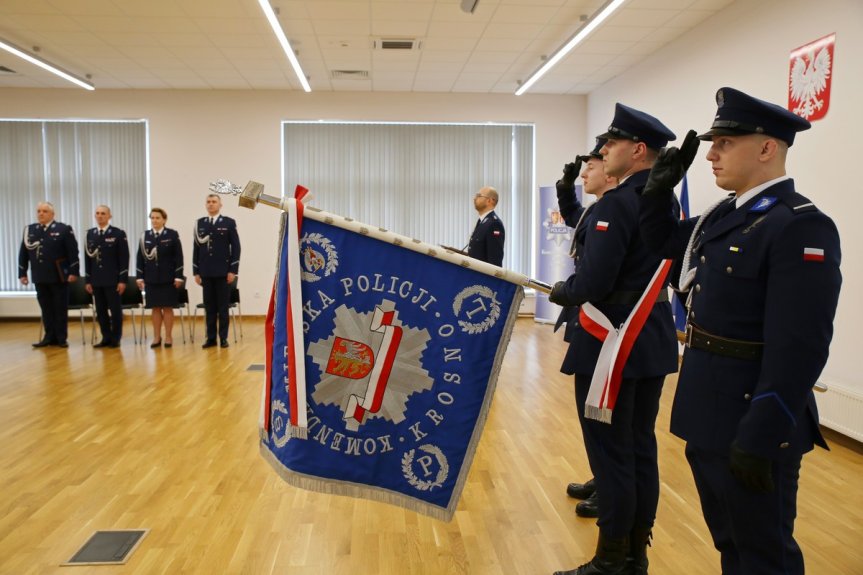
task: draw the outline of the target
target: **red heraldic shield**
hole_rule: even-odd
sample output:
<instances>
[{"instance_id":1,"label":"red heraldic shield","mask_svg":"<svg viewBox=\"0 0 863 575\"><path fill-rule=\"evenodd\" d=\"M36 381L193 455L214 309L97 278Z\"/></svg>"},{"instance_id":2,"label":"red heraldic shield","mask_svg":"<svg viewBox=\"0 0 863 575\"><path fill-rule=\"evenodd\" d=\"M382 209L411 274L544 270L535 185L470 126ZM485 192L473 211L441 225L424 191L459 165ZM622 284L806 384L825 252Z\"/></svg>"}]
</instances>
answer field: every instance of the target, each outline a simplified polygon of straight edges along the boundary
<instances>
[{"instance_id":1,"label":"red heraldic shield","mask_svg":"<svg viewBox=\"0 0 863 575\"><path fill-rule=\"evenodd\" d=\"M829 107L834 57L835 34L831 34L793 50L790 54L788 90L788 109L794 113L810 121L815 121L825 117Z\"/></svg>"},{"instance_id":2,"label":"red heraldic shield","mask_svg":"<svg viewBox=\"0 0 863 575\"><path fill-rule=\"evenodd\" d=\"M374 354L371 348L363 343L339 337L335 337L326 370L327 373L351 379L362 379L370 372L374 364Z\"/></svg>"}]
</instances>

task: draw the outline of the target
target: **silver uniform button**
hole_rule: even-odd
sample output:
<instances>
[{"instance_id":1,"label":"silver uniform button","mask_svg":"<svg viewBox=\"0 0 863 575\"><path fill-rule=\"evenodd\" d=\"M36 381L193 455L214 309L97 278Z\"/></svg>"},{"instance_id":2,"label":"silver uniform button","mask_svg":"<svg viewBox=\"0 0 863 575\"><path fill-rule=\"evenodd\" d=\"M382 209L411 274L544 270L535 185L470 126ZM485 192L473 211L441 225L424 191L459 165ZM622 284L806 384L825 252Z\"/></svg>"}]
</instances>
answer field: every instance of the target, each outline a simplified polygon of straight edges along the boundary
<instances>
[{"instance_id":1,"label":"silver uniform button","mask_svg":"<svg viewBox=\"0 0 863 575\"><path fill-rule=\"evenodd\" d=\"M703 254L700 258L700 262L703 263L707 262L706 261L706 258Z\"/></svg>"},{"instance_id":2,"label":"silver uniform button","mask_svg":"<svg viewBox=\"0 0 863 575\"><path fill-rule=\"evenodd\" d=\"M787 442L783 442L778 446L782 449L788 448L791 445Z\"/></svg>"},{"instance_id":3,"label":"silver uniform button","mask_svg":"<svg viewBox=\"0 0 863 575\"><path fill-rule=\"evenodd\" d=\"M726 272L729 274L730 274L734 271L733 270L732 266L729 266L726 268Z\"/></svg>"},{"instance_id":4,"label":"silver uniform button","mask_svg":"<svg viewBox=\"0 0 863 575\"><path fill-rule=\"evenodd\" d=\"M744 395L744 399L747 400L751 400L751 394L747 393L745 394Z\"/></svg>"},{"instance_id":5,"label":"silver uniform button","mask_svg":"<svg viewBox=\"0 0 863 575\"><path fill-rule=\"evenodd\" d=\"M699 293L701 290L701 288L700 284L696 284L695 289L696 293Z\"/></svg>"}]
</instances>

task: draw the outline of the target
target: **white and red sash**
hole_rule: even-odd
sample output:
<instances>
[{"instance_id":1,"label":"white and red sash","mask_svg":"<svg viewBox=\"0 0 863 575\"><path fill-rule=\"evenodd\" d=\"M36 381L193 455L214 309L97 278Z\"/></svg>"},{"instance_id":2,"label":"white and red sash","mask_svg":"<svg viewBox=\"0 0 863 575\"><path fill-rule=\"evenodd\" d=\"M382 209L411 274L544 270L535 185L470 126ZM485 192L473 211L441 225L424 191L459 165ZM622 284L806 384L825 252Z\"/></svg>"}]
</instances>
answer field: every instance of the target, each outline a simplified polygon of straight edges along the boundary
<instances>
[{"instance_id":1,"label":"white and red sash","mask_svg":"<svg viewBox=\"0 0 863 575\"><path fill-rule=\"evenodd\" d=\"M308 189L297 185L294 198L283 199L283 210L287 213L288 223L288 251L287 264L288 290L285 308L287 343L284 353L287 370L291 435L295 437L305 439L307 435L306 385L302 321L294 321L294 313L302 308L300 250L300 231L302 226L304 203L310 201L311 197ZM270 406L272 373L272 352L274 328L275 284L274 285L267 316L266 331L267 354L266 359L266 388L264 396L264 406ZM267 432L270 428L269 413L264 413L263 419Z\"/></svg>"},{"instance_id":2,"label":"white and red sash","mask_svg":"<svg viewBox=\"0 0 863 575\"><path fill-rule=\"evenodd\" d=\"M591 303L587 302L580 307L579 317L581 326L589 333L603 342L595 367L585 405L585 417L611 424L613 411L619 391L624 367L634 344L649 315L661 289L665 289L666 278L673 261L669 259L661 262L644 292L631 312L619 329L614 328L609 319Z\"/></svg>"}]
</instances>

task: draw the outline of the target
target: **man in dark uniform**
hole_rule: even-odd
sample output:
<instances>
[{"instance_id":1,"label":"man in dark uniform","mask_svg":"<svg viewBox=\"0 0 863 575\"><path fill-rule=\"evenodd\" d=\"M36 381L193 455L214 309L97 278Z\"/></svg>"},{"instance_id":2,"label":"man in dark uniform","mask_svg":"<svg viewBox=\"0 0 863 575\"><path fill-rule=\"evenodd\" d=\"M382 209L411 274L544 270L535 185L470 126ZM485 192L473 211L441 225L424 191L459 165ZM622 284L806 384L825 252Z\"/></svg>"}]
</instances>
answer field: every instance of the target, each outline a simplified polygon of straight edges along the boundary
<instances>
[{"instance_id":1,"label":"man in dark uniform","mask_svg":"<svg viewBox=\"0 0 863 575\"><path fill-rule=\"evenodd\" d=\"M474 196L474 206L479 215L479 218L470 239L468 249L468 256L498 266L502 265L504 253L505 233L503 224L493 209L498 205L498 194L494 187L484 187Z\"/></svg>"},{"instance_id":2,"label":"man in dark uniform","mask_svg":"<svg viewBox=\"0 0 863 575\"><path fill-rule=\"evenodd\" d=\"M126 233L121 229L109 225L111 218L111 211L108 206L98 205L95 211L96 227L87 230L85 249L85 279L87 292L93 295L101 333L101 341L93 346L97 348L119 348L121 343L123 324L123 318L121 297L125 290L127 281L130 255Z\"/></svg>"},{"instance_id":3,"label":"man in dark uniform","mask_svg":"<svg viewBox=\"0 0 863 575\"><path fill-rule=\"evenodd\" d=\"M578 200L575 190L575 179L580 175L582 179L584 192L595 197L598 202L605 192L614 188L619 184L619 180L605 175L600 151L607 141L605 138L597 138L595 146L589 154L576 157L576 162L565 164L562 177L556 184L556 188L559 210L566 224L573 229L573 239L570 255L574 261L574 273L578 273L579 261L578 245L583 245L587 230L590 226L592 221L590 217L596 202L585 208ZM566 493L570 497L582 500L575 507L576 514L581 517L590 518L599 517L598 496L595 486L595 478L583 483L568 483ZM564 341L569 343L578 324L578 307L564 307L561 312L555 325L555 332L565 323ZM579 420L583 419L583 412L579 410Z\"/></svg>"},{"instance_id":4,"label":"man in dark uniform","mask_svg":"<svg viewBox=\"0 0 863 575\"><path fill-rule=\"evenodd\" d=\"M671 432L687 441L686 456L691 466L706 522L720 555L723 575L764 574L798 575L805 572L802 554L793 534L801 456L817 445L827 447L819 431L816 405L812 390L827 360L841 283L839 235L833 221L797 192L785 169L786 155L798 132L810 128L810 123L783 108L726 87L717 92L718 109L711 129L697 138L713 142L705 159L711 162L717 186L733 194L706 210L701 217L678 222L668 214L672 190L693 160L699 143L692 131L679 149L669 147L655 164L640 204L643 239L658 253L671 257L684 257L680 288L689 290L686 346L671 418Z\"/></svg>"},{"instance_id":5,"label":"man in dark uniform","mask_svg":"<svg viewBox=\"0 0 863 575\"><path fill-rule=\"evenodd\" d=\"M72 228L65 224L54 221L54 208L51 203L42 202L37 205L37 223L31 224L24 229L22 242L19 252L19 280L24 286L29 284L27 273L29 264L42 315L42 320L45 332L42 340L32 345L37 348L53 345L67 348L69 283L76 281L79 274L79 261L78 246Z\"/></svg>"},{"instance_id":6,"label":"man in dark uniform","mask_svg":"<svg viewBox=\"0 0 863 575\"><path fill-rule=\"evenodd\" d=\"M203 286L203 297L205 309L207 336L202 348L215 347L217 334L222 348L228 347L229 307L230 286L237 277L240 257L240 244L235 219L220 215L222 205L221 198L216 194L209 194L206 199L207 216L201 218L196 222L193 254L193 270L196 283Z\"/></svg>"},{"instance_id":7,"label":"man in dark uniform","mask_svg":"<svg viewBox=\"0 0 863 575\"><path fill-rule=\"evenodd\" d=\"M563 573L567 575L640 575L647 572L646 548L655 517L659 493L657 450L654 427L665 375L677 371L677 340L664 275L671 264L650 253L640 239L638 225L639 197L658 151L676 136L655 117L617 103L613 123L602 137L608 140L600 150L606 175L620 179L620 185L605 193L592 211L583 244L578 246L579 272L554 285L549 300L562 306L580 306L579 315L561 371L574 374L578 410L583 412L582 427L591 468L595 475L599 502L599 537L595 557L585 565ZM621 350L614 360L615 341Z\"/></svg>"}]
</instances>

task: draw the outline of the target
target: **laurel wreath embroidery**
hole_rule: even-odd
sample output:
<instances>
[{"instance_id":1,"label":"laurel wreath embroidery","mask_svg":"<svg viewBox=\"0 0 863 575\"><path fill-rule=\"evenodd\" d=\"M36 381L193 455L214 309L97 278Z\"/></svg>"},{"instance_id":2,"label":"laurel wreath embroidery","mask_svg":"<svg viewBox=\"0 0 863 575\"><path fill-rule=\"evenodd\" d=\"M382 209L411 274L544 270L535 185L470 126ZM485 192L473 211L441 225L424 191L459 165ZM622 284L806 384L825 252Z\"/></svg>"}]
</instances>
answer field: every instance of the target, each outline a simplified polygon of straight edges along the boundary
<instances>
[{"instance_id":1,"label":"laurel wreath embroidery","mask_svg":"<svg viewBox=\"0 0 863 575\"><path fill-rule=\"evenodd\" d=\"M300 243L314 243L320 246L326 252L327 260L324 270L324 278L334 273L338 264L338 254L330 241L320 233L311 233L303 236ZM313 273L302 270L301 275L302 279L308 282L315 282L322 278Z\"/></svg>"},{"instance_id":2,"label":"laurel wreath embroidery","mask_svg":"<svg viewBox=\"0 0 863 575\"><path fill-rule=\"evenodd\" d=\"M477 323L472 323L462 320L457 321L463 331L469 334L475 334L484 332L491 328L499 318L501 310L499 303L495 298L495 292L486 286L475 285L465 289L456 296L453 303L453 308L456 315L460 313L463 301L468 297L474 295L480 295L490 300L490 309L489 314L484 321Z\"/></svg>"},{"instance_id":3,"label":"laurel wreath embroidery","mask_svg":"<svg viewBox=\"0 0 863 575\"><path fill-rule=\"evenodd\" d=\"M402 471L409 484L415 488L422 491L428 491L435 487L441 487L449 472L449 466L445 455L437 446L426 444L419 447L420 450L434 456L438 461L440 468L433 481L419 479L413 472L412 465L414 458L415 450L412 449L404 454L402 458Z\"/></svg>"},{"instance_id":4,"label":"laurel wreath embroidery","mask_svg":"<svg viewBox=\"0 0 863 575\"><path fill-rule=\"evenodd\" d=\"M272 435L273 441L276 447L282 447L290 440L290 435L281 414L287 415L287 410L285 404L280 400L275 400L272 404ZM280 438L276 433L281 430L285 428L285 434Z\"/></svg>"}]
</instances>

